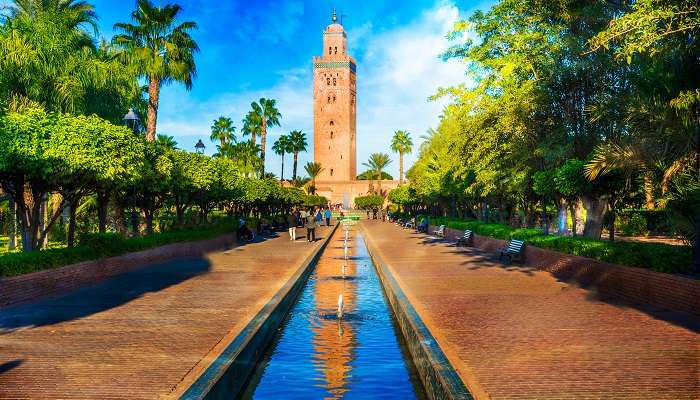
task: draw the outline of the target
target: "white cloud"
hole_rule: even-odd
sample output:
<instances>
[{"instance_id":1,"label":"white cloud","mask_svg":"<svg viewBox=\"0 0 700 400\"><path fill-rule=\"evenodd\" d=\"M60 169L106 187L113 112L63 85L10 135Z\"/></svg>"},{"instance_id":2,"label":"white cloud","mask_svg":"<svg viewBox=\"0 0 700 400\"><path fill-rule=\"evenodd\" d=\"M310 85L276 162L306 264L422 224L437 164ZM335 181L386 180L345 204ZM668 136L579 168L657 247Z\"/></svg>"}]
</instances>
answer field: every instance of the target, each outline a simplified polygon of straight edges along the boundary
<instances>
[{"instance_id":1,"label":"white cloud","mask_svg":"<svg viewBox=\"0 0 700 400\"><path fill-rule=\"evenodd\" d=\"M394 131L401 129L411 132L417 150L420 136L430 127L436 127L445 101L431 102L427 100L439 87L456 85L465 81L464 65L454 61L445 62L437 57L448 45L445 36L459 18L459 11L452 2L440 1L432 8L424 12L415 20L394 30L373 34L371 21L348 32L350 48L364 48L364 53L356 54L358 61L358 145L358 171L362 171L361 163L373 152L380 151L390 153L389 145ZM231 116L239 127L240 120L249 108L250 102L261 97L275 98L283 115L282 127L273 129L268 140L268 159L266 169L279 175L279 157L271 153L270 146L279 135L299 128L308 134L310 147L308 152L300 157L301 165L313 157L312 140L313 121L311 77L312 70L309 64L291 70L281 71L278 82L267 89L225 94L204 102L191 101L184 90L176 86L164 89L159 132L175 135L181 147L191 149L198 138L207 139L211 121L221 115ZM392 155L396 160L388 171L398 178L398 156ZM415 153L405 158L407 170L415 158ZM291 160L287 157L286 175L290 176ZM207 152L213 152L215 145L210 144Z\"/></svg>"}]
</instances>

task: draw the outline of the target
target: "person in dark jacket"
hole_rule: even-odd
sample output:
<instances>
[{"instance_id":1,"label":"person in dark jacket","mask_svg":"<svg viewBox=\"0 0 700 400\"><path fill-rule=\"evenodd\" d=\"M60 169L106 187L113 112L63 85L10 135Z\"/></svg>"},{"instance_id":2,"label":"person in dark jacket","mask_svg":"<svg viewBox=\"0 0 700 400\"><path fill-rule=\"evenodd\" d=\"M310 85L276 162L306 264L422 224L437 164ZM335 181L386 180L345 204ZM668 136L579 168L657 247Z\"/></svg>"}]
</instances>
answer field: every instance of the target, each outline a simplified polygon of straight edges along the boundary
<instances>
[{"instance_id":1,"label":"person in dark jacket","mask_svg":"<svg viewBox=\"0 0 700 400\"><path fill-rule=\"evenodd\" d=\"M315 237L316 219L314 215L313 210L311 210L307 213L306 220L307 238L308 242L315 242Z\"/></svg>"},{"instance_id":2,"label":"person in dark jacket","mask_svg":"<svg viewBox=\"0 0 700 400\"><path fill-rule=\"evenodd\" d=\"M297 219L294 210L287 215L286 219L287 225L288 223L288 228L290 239L291 241L295 241L296 237Z\"/></svg>"}]
</instances>

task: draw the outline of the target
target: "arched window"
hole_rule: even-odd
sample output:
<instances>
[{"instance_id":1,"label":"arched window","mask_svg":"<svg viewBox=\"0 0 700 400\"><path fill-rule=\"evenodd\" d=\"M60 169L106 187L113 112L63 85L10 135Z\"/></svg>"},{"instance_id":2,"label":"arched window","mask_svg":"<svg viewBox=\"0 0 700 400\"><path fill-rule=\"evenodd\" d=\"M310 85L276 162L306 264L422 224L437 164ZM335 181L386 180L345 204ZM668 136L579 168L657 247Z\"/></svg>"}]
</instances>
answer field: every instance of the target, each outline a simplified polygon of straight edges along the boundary
<instances>
[{"instance_id":1,"label":"arched window","mask_svg":"<svg viewBox=\"0 0 700 400\"><path fill-rule=\"evenodd\" d=\"M336 86L336 78L333 78L333 86Z\"/></svg>"},{"instance_id":2,"label":"arched window","mask_svg":"<svg viewBox=\"0 0 700 400\"><path fill-rule=\"evenodd\" d=\"M329 55L333 54L332 53L332 47L329 46Z\"/></svg>"},{"instance_id":3,"label":"arched window","mask_svg":"<svg viewBox=\"0 0 700 400\"><path fill-rule=\"evenodd\" d=\"M327 78L327 85L330 85L331 83L331 79L329 78Z\"/></svg>"},{"instance_id":4,"label":"arched window","mask_svg":"<svg viewBox=\"0 0 700 400\"><path fill-rule=\"evenodd\" d=\"M334 54L337 54L337 47L335 47L334 50Z\"/></svg>"},{"instance_id":5,"label":"arched window","mask_svg":"<svg viewBox=\"0 0 700 400\"><path fill-rule=\"evenodd\" d=\"M336 97L337 96L333 95L333 103L337 102L336 101Z\"/></svg>"},{"instance_id":6,"label":"arched window","mask_svg":"<svg viewBox=\"0 0 700 400\"><path fill-rule=\"evenodd\" d=\"M327 101L330 105L331 99L331 98L329 95Z\"/></svg>"},{"instance_id":7,"label":"arched window","mask_svg":"<svg viewBox=\"0 0 700 400\"><path fill-rule=\"evenodd\" d=\"M330 169L330 175L333 176L333 174L334 170L332 169Z\"/></svg>"},{"instance_id":8,"label":"arched window","mask_svg":"<svg viewBox=\"0 0 700 400\"><path fill-rule=\"evenodd\" d=\"M343 157L341 153L340 158L341 160Z\"/></svg>"},{"instance_id":9,"label":"arched window","mask_svg":"<svg viewBox=\"0 0 700 400\"><path fill-rule=\"evenodd\" d=\"M334 126L334 121L330 121L330 126Z\"/></svg>"},{"instance_id":10,"label":"arched window","mask_svg":"<svg viewBox=\"0 0 700 400\"><path fill-rule=\"evenodd\" d=\"M330 133L330 138L333 139L334 134L332 130Z\"/></svg>"}]
</instances>

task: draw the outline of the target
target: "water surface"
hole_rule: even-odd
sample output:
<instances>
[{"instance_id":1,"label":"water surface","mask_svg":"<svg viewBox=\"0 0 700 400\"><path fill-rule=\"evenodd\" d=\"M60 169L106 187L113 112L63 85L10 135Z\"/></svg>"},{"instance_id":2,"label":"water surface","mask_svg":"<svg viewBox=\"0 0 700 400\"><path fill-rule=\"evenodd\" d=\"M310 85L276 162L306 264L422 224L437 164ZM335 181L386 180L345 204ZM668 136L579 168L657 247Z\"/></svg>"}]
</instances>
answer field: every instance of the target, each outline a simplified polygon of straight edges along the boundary
<instances>
[{"instance_id":1,"label":"water surface","mask_svg":"<svg viewBox=\"0 0 700 400\"><path fill-rule=\"evenodd\" d=\"M423 390L404 344L361 235L350 229L348 241L348 261L344 259L344 230L339 228L325 250L296 303L282 325L265 359L258 368L242 397L258 399L336 399L340 398L371 399L425 399ZM342 318L337 317L337 302L341 293L344 301L344 314ZM343 265L347 266L343 276Z\"/></svg>"}]
</instances>

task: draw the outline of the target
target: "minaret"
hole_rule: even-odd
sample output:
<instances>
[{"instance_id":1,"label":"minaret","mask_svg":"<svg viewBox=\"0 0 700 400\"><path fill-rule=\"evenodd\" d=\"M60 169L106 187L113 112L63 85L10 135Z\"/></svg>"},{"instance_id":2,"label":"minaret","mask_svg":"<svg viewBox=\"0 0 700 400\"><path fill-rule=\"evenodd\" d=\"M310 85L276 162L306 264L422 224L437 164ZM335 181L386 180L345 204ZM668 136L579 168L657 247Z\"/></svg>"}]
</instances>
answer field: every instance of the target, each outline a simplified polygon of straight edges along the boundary
<instances>
[{"instance_id":1,"label":"minaret","mask_svg":"<svg viewBox=\"0 0 700 400\"><path fill-rule=\"evenodd\" d=\"M320 163L324 170L316 180L326 182L355 180L356 176L356 64L354 59L347 54L346 34L342 25L337 22L337 16L334 8L331 24L327 26L323 33L323 56L313 58L314 81L313 95L314 113L314 160Z\"/></svg>"}]
</instances>

